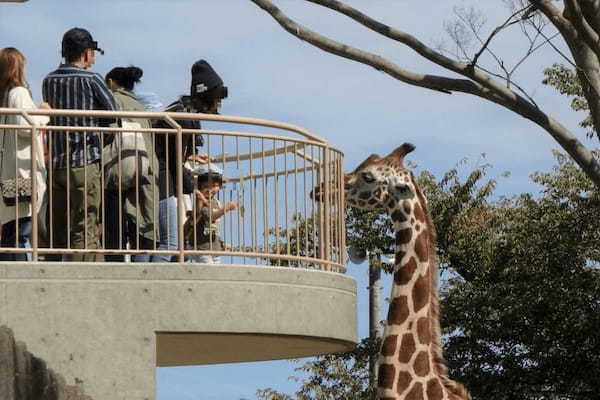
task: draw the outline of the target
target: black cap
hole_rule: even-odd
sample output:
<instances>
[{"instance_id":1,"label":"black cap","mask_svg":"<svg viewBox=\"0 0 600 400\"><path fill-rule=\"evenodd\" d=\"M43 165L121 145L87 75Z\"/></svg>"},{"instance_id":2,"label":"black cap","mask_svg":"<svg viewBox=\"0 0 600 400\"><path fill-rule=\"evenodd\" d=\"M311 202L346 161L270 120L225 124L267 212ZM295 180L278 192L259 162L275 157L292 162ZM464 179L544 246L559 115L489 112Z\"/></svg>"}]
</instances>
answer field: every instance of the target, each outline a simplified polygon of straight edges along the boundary
<instances>
[{"instance_id":1,"label":"black cap","mask_svg":"<svg viewBox=\"0 0 600 400\"><path fill-rule=\"evenodd\" d=\"M65 57L69 50L82 51L86 49L92 49L98 51L103 55L104 51L98 47L98 43L94 41L91 34L85 29L76 27L69 30L63 35L62 44L62 56Z\"/></svg>"},{"instance_id":2,"label":"black cap","mask_svg":"<svg viewBox=\"0 0 600 400\"><path fill-rule=\"evenodd\" d=\"M199 60L193 64L191 71L192 76L190 92L190 96L195 97L200 97L227 98L227 88L223 86L223 82L219 75L214 70L206 60Z\"/></svg>"}]
</instances>

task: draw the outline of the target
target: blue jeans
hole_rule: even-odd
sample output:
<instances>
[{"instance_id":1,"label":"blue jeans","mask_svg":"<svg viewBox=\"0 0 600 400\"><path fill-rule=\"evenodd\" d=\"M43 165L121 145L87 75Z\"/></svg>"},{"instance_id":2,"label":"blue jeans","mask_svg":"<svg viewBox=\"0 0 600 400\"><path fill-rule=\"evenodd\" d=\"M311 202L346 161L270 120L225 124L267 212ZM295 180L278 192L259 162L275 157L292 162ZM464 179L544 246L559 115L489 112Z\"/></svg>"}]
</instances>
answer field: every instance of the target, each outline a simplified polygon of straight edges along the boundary
<instances>
[{"instance_id":1,"label":"blue jeans","mask_svg":"<svg viewBox=\"0 0 600 400\"><path fill-rule=\"evenodd\" d=\"M18 235L16 231L16 221L14 220L10 221L2 226L2 234L1 247L10 247L15 248L17 247L16 242L18 237L18 248L32 248L31 241L32 225L30 216L25 218L19 218L18 223ZM0 261L32 261L32 253L4 253L0 255Z\"/></svg>"},{"instance_id":2,"label":"blue jeans","mask_svg":"<svg viewBox=\"0 0 600 400\"><path fill-rule=\"evenodd\" d=\"M177 213L177 199L174 195L165 199L160 200L159 205L159 221L160 237L158 250L176 250L178 246L178 236ZM171 262L172 255L166 254L162 255L154 255L152 258L152 262Z\"/></svg>"}]
</instances>

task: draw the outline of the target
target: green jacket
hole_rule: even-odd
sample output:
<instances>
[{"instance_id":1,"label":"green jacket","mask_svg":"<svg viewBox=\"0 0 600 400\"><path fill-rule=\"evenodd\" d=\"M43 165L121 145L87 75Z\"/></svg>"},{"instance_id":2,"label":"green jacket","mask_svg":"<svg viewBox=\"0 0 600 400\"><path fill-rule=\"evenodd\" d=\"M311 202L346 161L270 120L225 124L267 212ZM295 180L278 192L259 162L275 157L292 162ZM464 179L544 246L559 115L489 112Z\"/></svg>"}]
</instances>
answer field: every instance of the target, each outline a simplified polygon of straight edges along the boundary
<instances>
[{"instance_id":1,"label":"green jacket","mask_svg":"<svg viewBox=\"0 0 600 400\"><path fill-rule=\"evenodd\" d=\"M139 139L131 139L131 132L128 140L124 135L121 142L116 134L113 143L106 146L103 152L103 159L105 167L105 176L107 189L117 191L120 185L126 216L139 230L141 236L154 241L158 241L158 214L159 204L158 165L152 132L136 132L134 137L143 138L143 144L138 142ZM113 92L115 100L120 111L148 111L137 100L132 92L121 88ZM139 123L139 128L146 129L153 128L150 119L130 118L122 118L123 127L128 123ZM117 167L120 161L121 168Z\"/></svg>"}]
</instances>

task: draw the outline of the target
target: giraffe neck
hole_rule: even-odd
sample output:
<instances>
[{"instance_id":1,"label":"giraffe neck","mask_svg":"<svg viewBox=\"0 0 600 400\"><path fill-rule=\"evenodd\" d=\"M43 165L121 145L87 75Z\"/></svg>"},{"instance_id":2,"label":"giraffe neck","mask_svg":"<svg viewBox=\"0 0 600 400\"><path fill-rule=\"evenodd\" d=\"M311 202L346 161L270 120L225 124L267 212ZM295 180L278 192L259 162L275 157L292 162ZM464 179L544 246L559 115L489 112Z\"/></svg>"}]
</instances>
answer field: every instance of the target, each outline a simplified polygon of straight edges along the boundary
<instances>
[{"instance_id":1,"label":"giraffe neck","mask_svg":"<svg viewBox=\"0 0 600 400\"><path fill-rule=\"evenodd\" d=\"M421 208L418 202L411 206L405 202L390 212L396 231L396 261L386 327L384 331L383 342L378 362L378 398L384 400L411 399L433 400L464 399L469 398L463 388L447 377L440 346L440 333L437 296L437 265L433 245L435 235L433 226L425 210Z\"/></svg>"}]
</instances>

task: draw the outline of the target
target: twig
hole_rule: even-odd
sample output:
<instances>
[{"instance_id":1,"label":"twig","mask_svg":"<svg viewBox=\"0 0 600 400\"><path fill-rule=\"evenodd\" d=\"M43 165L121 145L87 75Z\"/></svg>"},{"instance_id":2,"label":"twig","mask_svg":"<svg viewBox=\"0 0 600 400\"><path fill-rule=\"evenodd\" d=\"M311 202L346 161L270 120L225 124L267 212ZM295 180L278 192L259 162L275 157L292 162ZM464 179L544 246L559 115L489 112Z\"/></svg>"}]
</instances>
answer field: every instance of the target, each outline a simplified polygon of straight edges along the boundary
<instances>
[{"instance_id":1,"label":"twig","mask_svg":"<svg viewBox=\"0 0 600 400\"><path fill-rule=\"evenodd\" d=\"M533 6L529 5L515 12L510 16L506 20L503 24L495 28L489 36L478 53L476 53L471 63L472 67L476 65L479 58L489 45L492 40L499 32L507 27L512 25L518 21L511 21L515 16L523 12L532 7Z\"/></svg>"}]
</instances>

